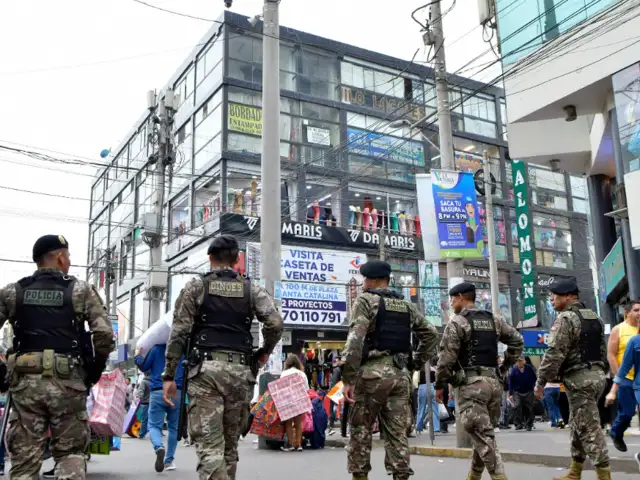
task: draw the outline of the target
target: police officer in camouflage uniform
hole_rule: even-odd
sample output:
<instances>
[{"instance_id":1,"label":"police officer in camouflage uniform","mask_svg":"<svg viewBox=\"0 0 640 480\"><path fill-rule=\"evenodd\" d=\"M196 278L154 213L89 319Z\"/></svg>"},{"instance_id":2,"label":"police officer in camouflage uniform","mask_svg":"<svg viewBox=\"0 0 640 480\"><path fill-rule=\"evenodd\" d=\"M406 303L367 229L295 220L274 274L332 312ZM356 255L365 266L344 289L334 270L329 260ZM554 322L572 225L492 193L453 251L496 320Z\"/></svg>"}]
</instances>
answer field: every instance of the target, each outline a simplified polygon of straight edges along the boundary
<instances>
[{"instance_id":1,"label":"police officer in camouflage uniform","mask_svg":"<svg viewBox=\"0 0 640 480\"><path fill-rule=\"evenodd\" d=\"M608 370L607 351L604 334L604 324L597 314L583 305L579 299L579 291L575 279L556 281L550 285L551 301L555 310L559 313L549 334L548 347L538 372L538 377L535 392L538 399L542 398L545 384L562 379L568 399L571 413L570 425L571 433L571 463L569 472L558 480L580 480L584 462L587 456L592 460L599 480L611 480L611 472L608 451L599 419L598 400L605 388L605 374Z\"/></svg>"},{"instance_id":2,"label":"police officer in camouflage uniform","mask_svg":"<svg viewBox=\"0 0 640 480\"><path fill-rule=\"evenodd\" d=\"M449 290L451 306L455 314L444 330L439 349L439 359L436 371L436 395L440 403L444 402L443 393L444 387L448 384L459 389L456 393L456 412L458 423L471 437L473 452L468 480L480 480L485 466L493 480L506 480L503 462L497 447L494 430L499 421L503 389L501 371L505 371L521 355L524 345L523 338L517 330L490 312L478 309L475 304L476 294L474 285L470 283L460 283ZM498 369L498 341L508 345L502 370Z\"/></svg>"},{"instance_id":3,"label":"police officer in camouflage uniform","mask_svg":"<svg viewBox=\"0 0 640 480\"><path fill-rule=\"evenodd\" d=\"M366 479L371 468L372 428L376 418L380 418L380 427L385 439L385 467L394 480L407 480L413 473L410 464L407 425L409 410L410 374L407 367L412 350L411 335L413 330L420 342L416 352L417 368L421 368L436 353L438 337L436 329L426 321L413 305L388 288L391 272L390 264L382 261L368 261L360 270L365 279L362 294L357 298L350 324L350 329L343 355L345 362L342 372L344 386L343 393L347 402L355 404L350 416L351 434L348 450L348 470L355 480Z\"/></svg>"},{"instance_id":4,"label":"police officer in camouflage uniform","mask_svg":"<svg viewBox=\"0 0 640 480\"><path fill-rule=\"evenodd\" d=\"M33 248L33 259L38 269L34 274L0 290L0 327L8 319L14 330L13 352L8 359L10 379L11 405L6 442L11 458L10 478L16 480L32 480L38 478L44 455L47 434L50 428L50 448L56 463L56 478L60 480L85 479L85 453L89 443L90 435L86 407L87 385L98 380L114 344L112 326L108 320L105 307L93 286L68 274L70 266L69 245L64 236L46 235L37 240ZM86 321L93 335L95 361L91 362L81 349Z\"/></svg>"},{"instance_id":5,"label":"police officer in camouflage uniform","mask_svg":"<svg viewBox=\"0 0 640 480\"><path fill-rule=\"evenodd\" d=\"M253 357L261 367L281 338L283 323L271 296L258 284L236 273L233 268L238 260L239 250L237 240L231 235L220 235L213 240L208 250L211 268L208 274L194 278L182 289L175 304L173 324L167 345L163 388L165 401L173 406L177 388L174 380L179 359L183 354L191 361L187 377L188 407L188 427L191 440L195 443L199 460L197 470L200 480L235 480L238 459L237 444L243 430L256 379L251 370L253 338L251 332L251 324L255 315L263 325L264 344ZM186 344L191 337L189 352Z\"/></svg>"}]
</instances>

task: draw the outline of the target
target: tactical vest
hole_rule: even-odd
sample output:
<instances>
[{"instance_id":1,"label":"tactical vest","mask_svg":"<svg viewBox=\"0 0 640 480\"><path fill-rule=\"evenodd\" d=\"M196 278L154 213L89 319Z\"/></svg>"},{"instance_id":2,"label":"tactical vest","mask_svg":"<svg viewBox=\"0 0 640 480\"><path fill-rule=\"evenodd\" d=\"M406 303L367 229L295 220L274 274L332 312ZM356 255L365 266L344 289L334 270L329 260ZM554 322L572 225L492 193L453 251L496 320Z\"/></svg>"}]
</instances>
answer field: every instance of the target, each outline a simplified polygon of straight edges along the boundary
<instances>
[{"instance_id":1,"label":"tactical vest","mask_svg":"<svg viewBox=\"0 0 640 480\"><path fill-rule=\"evenodd\" d=\"M15 284L16 298L14 321L14 348L17 353L39 352L50 349L63 354L80 354L80 333L72 298L74 286L76 281L74 277L64 275L57 272L42 272L23 279Z\"/></svg>"},{"instance_id":2,"label":"tactical vest","mask_svg":"<svg viewBox=\"0 0 640 480\"><path fill-rule=\"evenodd\" d=\"M601 345L603 332L603 328L598 316L592 310L573 305L568 309L579 317L580 323L580 333L578 343L578 349L579 355L570 355L563 363L560 370L563 373L569 370L584 366L590 368L593 363L602 363L604 366L601 350Z\"/></svg>"},{"instance_id":3,"label":"tactical vest","mask_svg":"<svg viewBox=\"0 0 640 480\"><path fill-rule=\"evenodd\" d=\"M464 368L479 367L496 368L498 355L498 339L493 316L490 312L482 310L476 311L468 311L463 315L469 323L471 328L471 333L469 341L462 346L459 356L460 365Z\"/></svg>"},{"instance_id":4,"label":"tactical vest","mask_svg":"<svg viewBox=\"0 0 640 480\"><path fill-rule=\"evenodd\" d=\"M202 351L224 351L248 354L252 352L253 340L251 332L252 315L251 306L251 284L248 278L241 277L231 269L218 272L214 272L202 277L204 284L204 296L202 304L199 309L192 335L192 347Z\"/></svg>"},{"instance_id":5,"label":"tactical vest","mask_svg":"<svg viewBox=\"0 0 640 480\"><path fill-rule=\"evenodd\" d=\"M404 301L403 297L394 292L387 290L369 290L369 293L373 293L380 296L378 311L375 322L375 331L367 335L367 342L368 350L388 351L392 354L401 353L410 353L412 350L411 335L412 331L411 326L411 316L408 302Z\"/></svg>"}]
</instances>

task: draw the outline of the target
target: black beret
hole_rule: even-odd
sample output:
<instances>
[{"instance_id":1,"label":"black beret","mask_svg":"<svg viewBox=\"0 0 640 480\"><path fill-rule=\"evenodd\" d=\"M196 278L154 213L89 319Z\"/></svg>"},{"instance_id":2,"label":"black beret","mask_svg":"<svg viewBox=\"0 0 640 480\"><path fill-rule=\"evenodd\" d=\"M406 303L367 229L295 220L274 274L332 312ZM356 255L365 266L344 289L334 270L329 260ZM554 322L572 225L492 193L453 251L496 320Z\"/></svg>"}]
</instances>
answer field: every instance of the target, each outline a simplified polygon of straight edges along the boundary
<instances>
[{"instance_id":1,"label":"black beret","mask_svg":"<svg viewBox=\"0 0 640 480\"><path fill-rule=\"evenodd\" d=\"M360 268L360 272L364 277L372 279L383 278L389 278L391 275L391 266L387 262L378 260L371 260L366 263Z\"/></svg>"},{"instance_id":2,"label":"black beret","mask_svg":"<svg viewBox=\"0 0 640 480\"><path fill-rule=\"evenodd\" d=\"M230 235L217 235L213 240L210 245L206 254L210 255L219 251L224 250L230 250L239 249L238 243L234 236Z\"/></svg>"},{"instance_id":3,"label":"black beret","mask_svg":"<svg viewBox=\"0 0 640 480\"><path fill-rule=\"evenodd\" d=\"M69 245L67 241L63 236L59 235L46 235L39 238L35 243L33 247L33 261L37 262L39 258L48 253L56 250L64 248L68 249Z\"/></svg>"},{"instance_id":4,"label":"black beret","mask_svg":"<svg viewBox=\"0 0 640 480\"><path fill-rule=\"evenodd\" d=\"M563 295L572 294L579 294L579 289L575 278L570 279L556 280L548 286L549 291L555 294Z\"/></svg>"},{"instance_id":5,"label":"black beret","mask_svg":"<svg viewBox=\"0 0 640 480\"><path fill-rule=\"evenodd\" d=\"M476 288L472 283L467 282L463 282L452 287L449 291L449 296L452 297L457 295L471 292L475 292Z\"/></svg>"}]
</instances>

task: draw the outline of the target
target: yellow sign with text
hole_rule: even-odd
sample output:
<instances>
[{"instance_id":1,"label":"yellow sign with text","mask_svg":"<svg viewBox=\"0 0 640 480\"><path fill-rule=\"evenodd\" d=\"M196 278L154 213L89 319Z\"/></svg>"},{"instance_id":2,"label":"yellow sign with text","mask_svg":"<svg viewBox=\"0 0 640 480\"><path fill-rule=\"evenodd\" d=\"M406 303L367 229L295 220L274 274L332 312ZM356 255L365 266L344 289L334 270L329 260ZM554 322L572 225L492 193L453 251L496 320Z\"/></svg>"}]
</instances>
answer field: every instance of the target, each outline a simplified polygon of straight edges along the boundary
<instances>
[{"instance_id":1,"label":"yellow sign with text","mask_svg":"<svg viewBox=\"0 0 640 480\"><path fill-rule=\"evenodd\" d=\"M260 108L232 103L228 103L228 126L229 130L260 136L262 135L262 109Z\"/></svg>"}]
</instances>

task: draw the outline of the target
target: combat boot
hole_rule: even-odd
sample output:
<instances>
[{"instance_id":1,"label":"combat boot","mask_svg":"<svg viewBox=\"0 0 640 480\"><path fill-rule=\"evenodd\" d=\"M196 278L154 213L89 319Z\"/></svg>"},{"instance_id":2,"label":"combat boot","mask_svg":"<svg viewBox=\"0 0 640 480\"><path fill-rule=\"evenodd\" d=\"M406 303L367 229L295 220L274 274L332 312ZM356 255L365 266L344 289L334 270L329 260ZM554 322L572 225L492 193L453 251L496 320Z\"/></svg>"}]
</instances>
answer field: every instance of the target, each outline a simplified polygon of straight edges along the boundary
<instances>
[{"instance_id":1,"label":"combat boot","mask_svg":"<svg viewBox=\"0 0 640 480\"><path fill-rule=\"evenodd\" d=\"M557 477L552 480L580 480L583 469L583 463L578 462L572 458L570 466L569 471L565 476L561 477Z\"/></svg>"},{"instance_id":2,"label":"combat boot","mask_svg":"<svg viewBox=\"0 0 640 480\"><path fill-rule=\"evenodd\" d=\"M476 472L470 471L466 480L481 480L482 478L482 472Z\"/></svg>"},{"instance_id":3,"label":"combat boot","mask_svg":"<svg viewBox=\"0 0 640 480\"><path fill-rule=\"evenodd\" d=\"M503 474L493 474L495 475L491 475L491 479L494 480L508 480L506 476ZM480 478L479 476L478 478Z\"/></svg>"},{"instance_id":4,"label":"combat boot","mask_svg":"<svg viewBox=\"0 0 640 480\"><path fill-rule=\"evenodd\" d=\"M596 467L595 471L596 469L597 480L611 480L611 470L610 466L606 466L608 467Z\"/></svg>"},{"instance_id":5,"label":"combat boot","mask_svg":"<svg viewBox=\"0 0 640 480\"><path fill-rule=\"evenodd\" d=\"M352 480L367 480L368 478L368 476L366 475L354 475L356 474L352 475Z\"/></svg>"}]
</instances>

